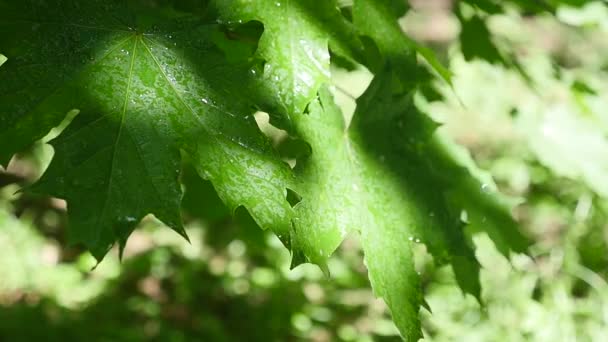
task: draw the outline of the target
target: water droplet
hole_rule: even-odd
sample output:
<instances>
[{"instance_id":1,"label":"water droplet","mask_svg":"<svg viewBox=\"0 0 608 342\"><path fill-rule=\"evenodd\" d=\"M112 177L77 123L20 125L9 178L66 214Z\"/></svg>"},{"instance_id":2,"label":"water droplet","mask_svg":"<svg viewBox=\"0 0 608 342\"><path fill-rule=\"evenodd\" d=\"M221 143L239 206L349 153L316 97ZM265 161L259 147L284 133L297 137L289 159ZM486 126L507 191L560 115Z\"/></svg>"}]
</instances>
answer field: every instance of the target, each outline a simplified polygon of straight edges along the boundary
<instances>
[{"instance_id":1,"label":"water droplet","mask_svg":"<svg viewBox=\"0 0 608 342\"><path fill-rule=\"evenodd\" d=\"M414 242L419 243L422 241L418 238L417 237L414 241Z\"/></svg>"},{"instance_id":2,"label":"water droplet","mask_svg":"<svg viewBox=\"0 0 608 342\"><path fill-rule=\"evenodd\" d=\"M136 221L136 218L131 216L127 216L126 218L125 216L125 221L131 223Z\"/></svg>"},{"instance_id":3,"label":"water droplet","mask_svg":"<svg viewBox=\"0 0 608 342\"><path fill-rule=\"evenodd\" d=\"M409 241L413 241L414 239L411 235L408 239Z\"/></svg>"},{"instance_id":4,"label":"water droplet","mask_svg":"<svg viewBox=\"0 0 608 342\"><path fill-rule=\"evenodd\" d=\"M488 184L484 183L483 185L482 183L481 190L482 192L487 193L490 191L490 186Z\"/></svg>"},{"instance_id":5,"label":"water droplet","mask_svg":"<svg viewBox=\"0 0 608 342\"><path fill-rule=\"evenodd\" d=\"M460 217L461 221L466 222L468 222L468 214L466 210L462 210Z\"/></svg>"},{"instance_id":6,"label":"water droplet","mask_svg":"<svg viewBox=\"0 0 608 342\"><path fill-rule=\"evenodd\" d=\"M281 4L280 2L276 2L275 4L278 8L279 6L280 8Z\"/></svg>"},{"instance_id":7,"label":"water droplet","mask_svg":"<svg viewBox=\"0 0 608 342\"><path fill-rule=\"evenodd\" d=\"M201 101L202 102L206 104L209 104L209 100L205 98L202 98Z\"/></svg>"}]
</instances>

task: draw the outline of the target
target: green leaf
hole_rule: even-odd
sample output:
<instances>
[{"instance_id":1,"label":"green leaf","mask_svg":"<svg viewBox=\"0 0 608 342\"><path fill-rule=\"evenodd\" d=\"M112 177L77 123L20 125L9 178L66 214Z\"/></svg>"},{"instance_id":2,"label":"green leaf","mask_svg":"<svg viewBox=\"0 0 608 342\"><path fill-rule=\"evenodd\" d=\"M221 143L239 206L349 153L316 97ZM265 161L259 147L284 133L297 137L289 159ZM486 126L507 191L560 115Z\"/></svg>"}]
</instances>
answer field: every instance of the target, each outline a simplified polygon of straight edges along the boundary
<instances>
[{"instance_id":1,"label":"green leaf","mask_svg":"<svg viewBox=\"0 0 608 342\"><path fill-rule=\"evenodd\" d=\"M416 75L418 74L414 51L420 54L447 83L451 85L451 72L438 60L433 51L417 43L405 35L398 23L398 18L405 14L406 9L404 1L386 0L355 0L353 8L353 22L362 35L372 38L380 51L395 70L405 84L415 83Z\"/></svg>"},{"instance_id":2,"label":"green leaf","mask_svg":"<svg viewBox=\"0 0 608 342\"><path fill-rule=\"evenodd\" d=\"M329 64L328 37L327 32L323 31L317 21L333 11L339 13L336 6L332 6L333 1L321 2L316 1L274 0L255 1L241 0L215 0L220 14L220 18L230 24L241 23L256 20L264 24L264 32L260 40L257 53L258 57L265 63L260 73L261 85L268 87L267 92L277 93L275 106L289 117L294 113L299 113L303 112L308 103L315 97L320 86L329 80Z\"/></svg>"},{"instance_id":3,"label":"green leaf","mask_svg":"<svg viewBox=\"0 0 608 342\"><path fill-rule=\"evenodd\" d=\"M421 337L418 313L421 302L420 285L409 246L414 243L415 229L410 223L410 206L400 201L408 194L395 187L394 177L384 171L380 161L369 158L361 149L358 142L350 137L340 112L326 90L321 90L320 101L311 103L309 113L297 119L295 126L301 137L311 142L312 154L305 158L299 159L295 170L297 179L296 191L302 196L302 201L295 206L297 216L294 220L295 237L294 246L313 252L308 261L323 264L349 231L360 232L366 256L366 262L375 293L387 302L393 313L394 320L404 336L410 341Z\"/></svg>"},{"instance_id":4,"label":"green leaf","mask_svg":"<svg viewBox=\"0 0 608 342\"><path fill-rule=\"evenodd\" d=\"M358 102L352 122L348 127L327 90L321 89L319 100L310 104L308 113L295 119L295 132L310 145L311 153L297 159L295 191L303 198L294 206L294 247L309 253L303 260L323 265L348 232L360 233L370 278L376 294L386 301L403 336L412 341L421 336L417 313L422 301L419 280L413 265L411 246L419 242L424 243L438 264L451 263L459 286L480 300L479 268L460 217L463 210L467 211L471 231L487 231L506 252L524 250L526 241L517 230L506 203L492 190L492 180L476 168L468 156L435 132L437 125L413 106L411 93L395 86L393 73L389 70L377 76Z\"/></svg>"},{"instance_id":5,"label":"green leaf","mask_svg":"<svg viewBox=\"0 0 608 342\"><path fill-rule=\"evenodd\" d=\"M417 315L422 299L410 247L419 242L425 243L440 265L453 259L455 270L465 291L479 297L478 265L464 237L463 226L459 219L460 212L449 207L447 191L435 177L432 170L418 150L433 134L435 124L415 110L408 95L393 94L393 80L389 73L376 79L359 101L353 124L348 129L340 112L326 90L321 91L319 102L311 102L309 113L295 119L295 129L302 139L310 142L312 153L296 162L296 191L303 199L295 206L296 216L294 220L294 247L310 252L308 261L322 265L348 232L358 232L361 237L372 284L377 295L385 299L402 334L412 340L421 335Z\"/></svg>"},{"instance_id":6,"label":"green leaf","mask_svg":"<svg viewBox=\"0 0 608 342\"><path fill-rule=\"evenodd\" d=\"M455 12L461 24L461 30L459 39L461 47L461 51L466 61L471 61L475 59L481 59L493 64L500 65L517 70L523 78L530 82L532 81L526 71L520 63L513 52L501 51L493 41L492 34L488 28L485 19L476 14L465 16L458 6Z\"/></svg>"},{"instance_id":7,"label":"green leaf","mask_svg":"<svg viewBox=\"0 0 608 342\"><path fill-rule=\"evenodd\" d=\"M433 165L433 169L443 171L436 174L436 181L444 184L448 201L454 206L464 211L470 233L486 232L493 241L500 252L508 257L510 252L525 253L530 244L527 238L519 231L518 226L510 213L519 200L507 197L499 192L490 174L478 168L467 150L455 144L441 134L436 134L432 142L428 144L425 154Z\"/></svg>"},{"instance_id":8,"label":"green leaf","mask_svg":"<svg viewBox=\"0 0 608 342\"><path fill-rule=\"evenodd\" d=\"M491 40L491 34L486 25L485 21L477 15L467 18L459 14L458 16L462 26L460 35L461 49L466 61L470 61L477 58L493 63L506 65L507 64L497 48Z\"/></svg>"},{"instance_id":9,"label":"green leaf","mask_svg":"<svg viewBox=\"0 0 608 342\"><path fill-rule=\"evenodd\" d=\"M219 195L232 211L243 204L262 227L271 227L287 245L289 240L291 208L285 199L285 186L291 178L289 167L277 157L268 141L257 128L246 90L250 66L227 64L223 53L211 43L217 36L217 26L187 16L163 15L159 17L145 15L146 8L128 8L118 1L70 1L24 2L4 1L0 3L0 43L9 59L0 70L0 101L1 115L0 154L4 162L14 153L42 136L61 121L67 112L75 108L81 112L60 136L51 142L55 150L55 156L47 171L32 191L46 193L68 200L71 240L86 245L99 260L116 240L124 244L129 234L144 215L151 213L181 234L185 235L180 218L181 189L178 180L180 170L180 149L185 150L201 176L211 180Z\"/></svg>"},{"instance_id":10,"label":"green leaf","mask_svg":"<svg viewBox=\"0 0 608 342\"><path fill-rule=\"evenodd\" d=\"M450 201L450 192L454 190L453 184L442 182L446 170L434 162L434 155L441 153L433 148L437 137L434 132L437 124L421 113L413 105L410 92L394 89L394 82L388 73L378 75L366 92L358 101L358 107L349 130L352 136L356 136L362 149L361 153L375 159L377 164L383 172L369 172L366 182L375 179L378 183L381 179L387 195L381 203L391 203L390 209L386 208L378 212L388 211L398 213L388 224L409 226L411 240L424 242L438 264L451 262L462 290L479 298L479 266L464 235L464 226L460 219L461 205ZM454 160L449 164L453 168L462 167ZM374 187L370 193L381 193L378 187ZM389 219L391 214L384 213Z\"/></svg>"}]
</instances>

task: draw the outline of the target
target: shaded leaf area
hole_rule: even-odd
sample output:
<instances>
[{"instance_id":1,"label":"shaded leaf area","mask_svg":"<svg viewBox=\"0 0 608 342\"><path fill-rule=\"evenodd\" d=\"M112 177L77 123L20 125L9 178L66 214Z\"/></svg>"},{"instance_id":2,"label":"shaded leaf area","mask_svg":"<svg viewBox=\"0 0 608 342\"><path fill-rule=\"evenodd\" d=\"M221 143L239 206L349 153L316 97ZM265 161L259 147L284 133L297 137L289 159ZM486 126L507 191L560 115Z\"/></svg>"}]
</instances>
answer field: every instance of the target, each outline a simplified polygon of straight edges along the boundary
<instances>
[{"instance_id":1,"label":"shaded leaf area","mask_svg":"<svg viewBox=\"0 0 608 342\"><path fill-rule=\"evenodd\" d=\"M371 40L366 41L367 51L376 49L384 58L384 63L368 51L368 62L366 66L376 73L381 71L387 62L397 71L403 83L413 86L417 85L417 81L423 72L417 63L412 63L412 57L415 61L416 53L420 54L447 83L451 85L451 72L439 62L433 51L417 43L404 34L397 21L408 9L405 2L396 0L355 0L352 9L353 22L356 28L361 35Z\"/></svg>"},{"instance_id":2,"label":"shaded leaf area","mask_svg":"<svg viewBox=\"0 0 608 342\"><path fill-rule=\"evenodd\" d=\"M460 36L461 48L464 58L468 61L478 58L494 64L506 64L506 62L498 50L498 49L491 40L491 34L488 29L484 20L478 16L473 16L467 19L459 12L457 14L462 26Z\"/></svg>"},{"instance_id":3,"label":"shaded leaf area","mask_svg":"<svg viewBox=\"0 0 608 342\"><path fill-rule=\"evenodd\" d=\"M238 64L227 64L223 52L212 42L222 37L216 25L186 16L160 11L148 16L131 17L134 12L119 2L49 2L35 5L28 2L2 2L1 40L8 61L0 70L3 81L1 104L2 112L1 158L6 162L11 154L38 139L60 122L68 111L76 108L81 112L60 137L51 142L57 154L44 176L31 190L66 199L70 210L71 237L74 242L83 243L100 259L117 238L123 244L139 220L150 212L183 235L179 210L181 191L178 180L180 164L180 149L184 149L194 161L199 175L212 180L225 203L233 210L240 205L247 206L262 228L270 227L289 244L290 207L284 199L285 183L290 179L289 168L275 156L269 142L260 132L251 114L252 106L245 89L250 67L243 61ZM56 22L47 22L41 14L55 18Z\"/></svg>"},{"instance_id":4,"label":"shaded leaf area","mask_svg":"<svg viewBox=\"0 0 608 342\"><path fill-rule=\"evenodd\" d=\"M436 124L413 107L410 90L395 87L397 77L388 71L377 76L368 89L360 98L352 123L347 127L341 114L327 90L321 90L318 102L311 103L308 113L294 120L295 130L303 140L310 142L311 154L299 157L294 171L296 175L295 191L302 195L302 200L295 205L294 233L294 246L299 250L310 250L313 254L307 261L323 265L328 256L335 250L347 233L355 232L360 235L371 282L377 295L385 300L391 309L396 323L406 340L415 340L421 336L418 320L418 309L422 303L418 277L414 268L411 246L417 243L424 243L439 265L451 262L459 284L464 291L480 299L479 267L464 232L464 223L460 219L462 210L470 210L469 220L473 228L488 231L507 255L510 250L524 251L527 244L509 213L509 207L484 188L491 186L474 177L476 170L467 159L447 149L434 134Z\"/></svg>"},{"instance_id":5,"label":"shaded leaf area","mask_svg":"<svg viewBox=\"0 0 608 342\"><path fill-rule=\"evenodd\" d=\"M478 3L473 1L471 3L475 9L472 13L465 14L466 11L462 11L460 6L455 6L454 11L460 23L461 28L459 38L461 51L466 61L483 60L489 63L517 70L525 79L530 80L526 72L522 67L515 53L506 49L500 47L496 44L495 37L488 27L487 20L488 16L500 14L505 10L501 6L482 1ZM541 12L546 10L539 9Z\"/></svg>"},{"instance_id":6,"label":"shaded leaf area","mask_svg":"<svg viewBox=\"0 0 608 342\"><path fill-rule=\"evenodd\" d=\"M529 78L514 54L498 47L494 41L494 37L488 28L487 23L488 16L508 13L509 8L516 8L525 15L542 15L548 13L555 14L558 7L563 6L581 7L593 2L593 0L546 0L537 1L515 0L504 1L484 0L460 0L455 3L453 10L461 25L460 38L461 52L467 61L477 59L484 60L490 63L516 69L527 79ZM463 8L465 3L468 8Z\"/></svg>"},{"instance_id":7,"label":"shaded leaf area","mask_svg":"<svg viewBox=\"0 0 608 342\"><path fill-rule=\"evenodd\" d=\"M257 20L264 24L265 30L260 39L257 55L264 63L261 70L254 72L260 76L259 85L268 88L267 91L277 94L274 107L287 116L301 113L313 98L321 85L329 80L329 67L328 34L316 23L328 16L341 17L333 1L322 2L285 0L281 1L221 1L215 1L221 20L230 23L239 23Z\"/></svg>"}]
</instances>

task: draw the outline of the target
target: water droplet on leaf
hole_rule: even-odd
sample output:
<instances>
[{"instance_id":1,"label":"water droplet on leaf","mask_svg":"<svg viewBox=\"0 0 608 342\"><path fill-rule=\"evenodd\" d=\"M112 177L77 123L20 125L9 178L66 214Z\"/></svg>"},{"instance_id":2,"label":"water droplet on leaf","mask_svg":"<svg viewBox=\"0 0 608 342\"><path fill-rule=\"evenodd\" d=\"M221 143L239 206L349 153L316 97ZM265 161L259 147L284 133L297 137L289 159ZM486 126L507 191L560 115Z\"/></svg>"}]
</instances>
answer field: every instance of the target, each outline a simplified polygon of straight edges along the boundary
<instances>
[{"instance_id":1,"label":"water droplet on leaf","mask_svg":"<svg viewBox=\"0 0 608 342\"><path fill-rule=\"evenodd\" d=\"M484 183L483 185L482 183L481 190L482 192L487 193L490 191L490 186L488 184Z\"/></svg>"}]
</instances>

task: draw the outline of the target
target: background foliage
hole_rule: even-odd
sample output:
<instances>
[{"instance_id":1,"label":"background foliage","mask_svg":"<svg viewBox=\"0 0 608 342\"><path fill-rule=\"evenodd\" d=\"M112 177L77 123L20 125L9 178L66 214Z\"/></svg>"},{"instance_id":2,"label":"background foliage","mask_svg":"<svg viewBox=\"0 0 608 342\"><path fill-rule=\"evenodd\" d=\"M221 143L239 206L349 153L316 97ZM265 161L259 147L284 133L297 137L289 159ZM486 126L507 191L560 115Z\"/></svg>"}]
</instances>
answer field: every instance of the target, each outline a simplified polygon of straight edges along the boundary
<instances>
[{"instance_id":1,"label":"background foliage","mask_svg":"<svg viewBox=\"0 0 608 342\"><path fill-rule=\"evenodd\" d=\"M607 153L605 107L608 10L601 2L591 2L580 8L562 6L552 15L531 7L521 11L489 1L466 1L453 12L445 1L412 1L413 8L400 22L405 31L428 47L432 46L452 72L450 87L445 81L433 81L416 100L419 107L443 124L438 134L454 139L469 148L478 164L492 174L502 192L524 200L515 213L524 230L533 240L530 255L512 254L508 260L483 232L475 235L476 255L482 266L481 275L483 306L458 288L451 268L435 265L423 245L414 245L416 268L420 273L425 296L433 315L423 310L423 330L428 340L597 340L608 333L606 235ZM65 202L15 191L38 178L48 163L53 150L40 142L28 152L15 157L2 176L0 227L0 338L8 340L57 339L137 340L141 339L184 340L209 338L215 340L368 340L399 339L385 305L371 293L359 243L350 236L330 261L331 279L313 265L303 265L289 272L290 257L277 238L258 229L244 210L233 220L209 183L198 178L192 166L185 164L183 177L185 226L192 243L188 244L151 217L145 219L126 245L122 264L114 252L92 271L96 261L80 248L67 245ZM360 69L334 68L331 75L337 101L348 117L354 110L353 96L359 96L371 81L370 73ZM257 120L278 143L285 137L265 123L261 115ZM487 30L494 35L479 34Z\"/></svg>"}]
</instances>

